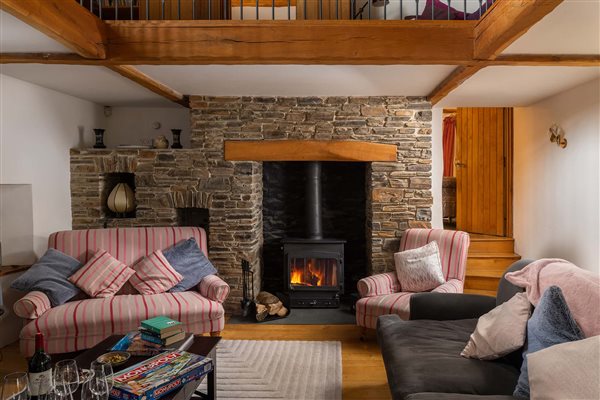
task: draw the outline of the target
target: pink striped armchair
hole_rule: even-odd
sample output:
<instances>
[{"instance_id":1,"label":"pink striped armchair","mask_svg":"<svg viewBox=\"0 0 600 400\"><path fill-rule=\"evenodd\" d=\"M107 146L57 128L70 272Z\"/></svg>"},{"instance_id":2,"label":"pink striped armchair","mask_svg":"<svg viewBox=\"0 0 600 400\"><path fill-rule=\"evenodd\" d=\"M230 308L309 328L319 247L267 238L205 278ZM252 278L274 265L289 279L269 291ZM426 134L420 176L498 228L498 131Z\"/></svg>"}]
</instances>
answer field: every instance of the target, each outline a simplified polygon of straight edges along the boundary
<instances>
[{"instance_id":1,"label":"pink striped armchair","mask_svg":"<svg viewBox=\"0 0 600 400\"><path fill-rule=\"evenodd\" d=\"M20 335L20 346L22 354L29 356L33 355L35 334L39 331L45 334L48 353L68 353L92 347L110 335L127 333L138 328L142 320L163 314L182 322L186 332L218 334L224 327L224 310L222 304L230 293L228 284L215 275L208 275L192 290L181 292L141 295L128 282L115 296L104 298L76 298L62 305L52 307L48 298L44 293L37 291L30 292L14 304L14 312L26 321ZM127 265L132 265L140 259L159 249L166 249L183 240L194 237L204 253L208 255L206 236L204 229L192 227L153 227L149 228L125 228L74 230L53 233L49 238L49 246L75 258L84 264L99 249L107 250L111 255Z\"/></svg>"},{"instance_id":2,"label":"pink striped armchair","mask_svg":"<svg viewBox=\"0 0 600 400\"><path fill-rule=\"evenodd\" d=\"M432 290L433 292L452 293L462 293L466 268L467 253L470 241L468 233L438 229L409 229L404 232L401 240L399 252L424 246L432 241L436 241L439 247L443 272L446 283ZM376 328L377 318L382 315L389 314L396 314L408 321L410 314L409 303L412 292L403 292L395 271L375 275L361 279L357 284L360 298L356 304L356 321L359 326L372 329Z\"/></svg>"}]
</instances>

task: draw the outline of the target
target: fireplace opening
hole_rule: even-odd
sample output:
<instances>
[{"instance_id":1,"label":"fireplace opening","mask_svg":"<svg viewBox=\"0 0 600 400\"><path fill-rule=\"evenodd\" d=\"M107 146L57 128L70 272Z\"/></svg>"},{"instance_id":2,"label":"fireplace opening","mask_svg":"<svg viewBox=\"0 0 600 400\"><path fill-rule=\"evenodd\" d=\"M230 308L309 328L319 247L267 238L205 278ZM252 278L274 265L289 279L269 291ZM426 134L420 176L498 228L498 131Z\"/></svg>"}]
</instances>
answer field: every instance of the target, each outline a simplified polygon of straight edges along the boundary
<instances>
[{"instance_id":1,"label":"fireplace opening","mask_svg":"<svg viewBox=\"0 0 600 400\"><path fill-rule=\"evenodd\" d=\"M176 208L177 224L178 226L195 227L200 227L204 229L207 235L207 239L208 241L209 229L209 211L207 208L185 207L180 208Z\"/></svg>"},{"instance_id":2,"label":"fireplace opening","mask_svg":"<svg viewBox=\"0 0 600 400\"><path fill-rule=\"evenodd\" d=\"M365 185L366 163L326 162L319 163L299 162L264 162L263 167L263 289L275 292L284 292L287 296L291 307L338 307L346 292L344 287L353 288L366 271L366 193Z\"/></svg>"}]
</instances>

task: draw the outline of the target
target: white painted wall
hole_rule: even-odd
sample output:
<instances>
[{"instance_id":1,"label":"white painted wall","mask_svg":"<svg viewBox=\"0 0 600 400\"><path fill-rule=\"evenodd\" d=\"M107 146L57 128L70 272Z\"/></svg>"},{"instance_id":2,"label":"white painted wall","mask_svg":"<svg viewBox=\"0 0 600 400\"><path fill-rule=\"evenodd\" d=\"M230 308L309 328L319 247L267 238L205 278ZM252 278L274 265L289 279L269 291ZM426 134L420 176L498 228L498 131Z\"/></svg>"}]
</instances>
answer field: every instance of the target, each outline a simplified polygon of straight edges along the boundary
<instances>
[{"instance_id":1,"label":"white painted wall","mask_svg":"<svg viewBox=\"0 0 600 400\"><path fill-rule=\"evenodd\" d=\"M517 253L527 258L557 257L566 259L587 270L599 272L600 224L600 199L599 195L600 177L600 80L596 79L541 101L528 107L515 109L514 118L514 234ZM555 123L562 127L566 133L568 144L566 150L549 141L548 129Z\"/></svg>"},{"instance_id":2,"label":"white painted wall","mask_svg":"<svg viewBox=\"0 0 600 400\"><path fill-rule=\"evenodd\" d=\"M48 235L54 231L71 228L69 149L85 143L90 144L92 140L91 129L97 126L102 118L102 108L96 104L0 74L0 184L24 184L31 185L33 222L33 247L35 254L39 257L46 251ZM3 226L3 232L11 231ZM4 220L2 224L9 222Z\"/></svg>"},{"instance_id":3,"label":"white painted wall","mask_svg":"<svg viewBox=\"0 0 600 400\"><path fill-rule=\"evenodd\" d=\"M36 261L36 257L33 246L33 216L32 193L32 185L28 184L13 185L11 184L0 184L0 242L2 246L1 252L0 265L28 265Z\"/></svg>"},{"instance_id":4,"label":"white painted wall","mask_svg":"<svg viewBox=\"0 0 600 400\"><path fill-rule=\"evenodd\" d=\"M434 107L432 110L432 193L433 197L432 214L432 219L431 223L433 228L443 228L442 188L443 172L443 108L439 107Z\"/></svg>"},{"instance_id":5,"label":"white painted wall","mask_svg":"<svg viewBox=\"0 0 600 400\"><path fill-rule=\"evenodd\" d=\"M171 129L182 129L181 141L185 149L190 147L190 110L182 107L156 108L112 107L112 115L106 117L103 123L106 130L105 135L105 144L109 147L115 147L122 144L138 145L147 144L151 144L153 138L163 134L172 144L172 136ZM152 126L156 122L160 123L161 127L157 130Z\"/></svg>"}]
</instances>

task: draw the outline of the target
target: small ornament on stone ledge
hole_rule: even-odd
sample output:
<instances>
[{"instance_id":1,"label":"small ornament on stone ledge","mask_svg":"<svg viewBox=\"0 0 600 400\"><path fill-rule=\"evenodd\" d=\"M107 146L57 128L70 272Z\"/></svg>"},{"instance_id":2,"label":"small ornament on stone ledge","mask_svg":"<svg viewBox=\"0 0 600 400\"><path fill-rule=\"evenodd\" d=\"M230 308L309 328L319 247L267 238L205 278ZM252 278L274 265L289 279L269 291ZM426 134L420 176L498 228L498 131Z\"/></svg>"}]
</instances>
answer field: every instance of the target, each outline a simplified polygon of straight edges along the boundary
<instances>
[{"instance_id":1,"label":"small ornament on stone ledge","mask_svg":"<svg viewBox=\"0 0 600 400\"><path fill-rule=\"evenodd\" d=\"M153 147L156 149L168 149L169 145L169 142L164 135L159 135L161 136L156 137L153 142Z\"/></svg>"},{"instance_id":2,"label":"small ornament on stone ledge","mask_svg":"<svg viewBox=\"0 0 600 400\"><path fill-rule=\"evenodd\" d=\"M171 146L171 148L176 149L181 149L182 147L180 140L181 138L181 129L171 129L173 137L173 142Z\"/></svg>"},{"instance_id":3,"label":"small ornament on stone ledge","mask_svg":"<svg viewBox=\"0 0 600 400\"><path fill-rule=\"evenodd\" d=\"M103 149L107 147L105 145L103 142L104 135L105 129L101 129L97 128L98 129L93 129L93 130L95 134L95 143L93 147L94 148L99 148Z\"/></svg>"}]
</instances>

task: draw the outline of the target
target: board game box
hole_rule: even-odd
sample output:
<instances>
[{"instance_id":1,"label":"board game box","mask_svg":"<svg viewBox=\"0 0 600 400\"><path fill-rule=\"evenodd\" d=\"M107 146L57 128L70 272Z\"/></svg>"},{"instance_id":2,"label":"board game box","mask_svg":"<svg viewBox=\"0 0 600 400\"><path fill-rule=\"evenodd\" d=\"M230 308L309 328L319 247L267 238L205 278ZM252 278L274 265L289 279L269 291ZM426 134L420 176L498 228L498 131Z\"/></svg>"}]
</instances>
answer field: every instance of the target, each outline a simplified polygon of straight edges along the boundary
<instances>
[{"instance_id":1,"label":"board game box","mask_svg":"<svg viewBox=\"0 0 600 400\"><path fill-rule=\"evenodd\" d=\"M176 351L160 354L117 373L113 374L113 387L110 393L111 398L123 400L156 400L172 391L180 388L189 382L201 378L213 369L212 359L190 353Z\"/></svg>"}]
</instances>

